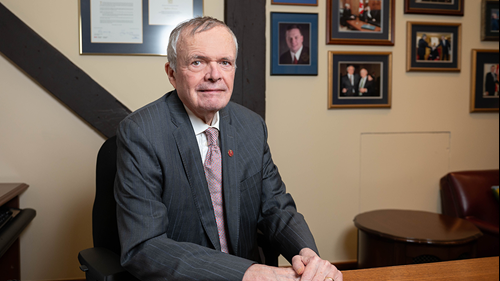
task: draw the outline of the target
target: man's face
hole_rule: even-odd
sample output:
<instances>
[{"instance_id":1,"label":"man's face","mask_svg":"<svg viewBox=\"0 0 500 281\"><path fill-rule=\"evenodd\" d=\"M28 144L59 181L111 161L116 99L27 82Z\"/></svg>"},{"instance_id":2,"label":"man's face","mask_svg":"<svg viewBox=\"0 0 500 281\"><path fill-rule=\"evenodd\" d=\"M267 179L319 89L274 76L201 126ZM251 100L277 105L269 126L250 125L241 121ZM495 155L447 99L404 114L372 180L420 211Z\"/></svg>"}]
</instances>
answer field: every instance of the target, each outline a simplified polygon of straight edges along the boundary
<instances>
[{"instance_id":1,"label":"man's face","mask_svg":"<svg viewBox=\"0 0 500 281\"><path fill-rule=\"evenodd\" d=\"M287 44L290 50L294 53L295 53L302 47L303 43L303 37L299 29L295 28L290 30L286 31L286 36Z\"/></svg>"},{"instance_id":2,"label":"man's face","mask_svg":"<svg viewBox=\"0 0 500 281\"><path fill-rule=\"evenodd\" d=\"M443 41L447 39L445 38L447 37L443 36L441 38Z\"/></svg>"},{"instance_id":3,"label":"man's face","mask_svg":"<svg viewBox=\"0 0 500 281\"><path fill-rule=\"evenodd\" d=\"M353 66L349 66L351 67L348 67L347 72L348 70L348 74L352 74L350 75L354 74L355 68Z\"/></svg>"},{"instance_id":4,"label":"man's face","mask_svg":"<svg viewBox=\"0 0 500 281\"><path fill-rule=\"evenodd\" d=\"M496 66L492 65L494 66L491 66L491 72L494 73L496 72Z\"/></svg>"},{"instance_id":5,"label":"man's face","mask_svg":"<svg viewBox=\"0 0 500 281\"><path fill-rule=\"evenodd\" d=\"M368 75L368 71L366 69L362 69L360 72L361 77L364 78Z\"/></svg>"},{"instance_id":6,"label":"man's face","mask_svg":"<svg viewBox=\"0 0 500 281\"><path fill-rule=\"evenodd\" d=\"M180 36L177 48L178 52L176 72L174 72L167 63L166 68L169 79L172 84L177 91L180 99L195 115L205 121L207 116L214 114L227 105L231 97L233 89L235 73L236 47L232 35L227 31L225 27L215 27L205 32L197 33L193 36L190 29L184 31Z\"/></svg>"}]
</instances>

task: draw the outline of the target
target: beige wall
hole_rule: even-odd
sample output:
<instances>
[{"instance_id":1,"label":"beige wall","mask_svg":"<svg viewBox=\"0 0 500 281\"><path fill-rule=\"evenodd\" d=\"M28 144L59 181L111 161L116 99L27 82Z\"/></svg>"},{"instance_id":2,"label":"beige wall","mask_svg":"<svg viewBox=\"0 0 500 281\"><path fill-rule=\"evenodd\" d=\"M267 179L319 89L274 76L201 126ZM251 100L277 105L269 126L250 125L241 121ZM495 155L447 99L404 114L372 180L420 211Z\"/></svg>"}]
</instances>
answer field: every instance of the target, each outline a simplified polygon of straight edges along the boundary
<instances>
[{"instance_id":1,"label":"beige wall","mask_svg":"<svg viewBox=\"0 0 500 281\"><path fill-rule=\"evenodd\" d=\"M309 223L324 258L333 261L355 260L356 256L356 233L351 220L360 212L376 208L391 208L395 207L439 211L438 179L441 175L450 170L499 168L499 129L498 114L469 114L470 50L474 48L498 48L498 43L481 42L479 36L480 1L466 1L466 17L403 15L402 1L396 1L396 47L344 46L325 46L326 0L319 0L319 7L274 6L268 1L268 11L282 11L319 13L319 75L315 77L299 77L269 76L269 61L267 65L267 121L270 133L269 140L275 160L289 189ZM104 139L19 70L4 57L0 55L0 182L26 182L31 186L21 198L21 206L37 209L37 216L21 237L22 280L41 280L83 277L78 269L77 252L92 245L90 217L94 194L95 156ZM118 56L79 56L78 51L78 1L0 0L9 9L133 111L172 89L163 73L164 57ZM388 110L327 110L327 50L393 51L394 57L393 109ZM406 21L463 22L464 34L461 73L405 73ZM223 0L205 0L205 14L223 19ZM270 36L269 27L265 35Z\"/></svg>"}]
</instances>

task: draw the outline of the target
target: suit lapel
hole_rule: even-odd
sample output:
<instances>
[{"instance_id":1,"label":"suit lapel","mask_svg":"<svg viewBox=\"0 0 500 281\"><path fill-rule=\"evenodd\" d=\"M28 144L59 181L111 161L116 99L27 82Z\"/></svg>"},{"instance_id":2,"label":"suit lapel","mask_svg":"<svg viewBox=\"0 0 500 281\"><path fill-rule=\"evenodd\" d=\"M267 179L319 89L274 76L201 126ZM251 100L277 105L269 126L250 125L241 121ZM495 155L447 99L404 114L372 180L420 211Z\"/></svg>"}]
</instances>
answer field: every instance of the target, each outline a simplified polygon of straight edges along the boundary
<instances>
[{"instance_id":1,"label":"suit lapel","mask_svg":"<svg viewBox=\"0 0 500 281\"><path fill-rule=\"evenodd\" d=\"M194 201L202 224L212 244L217 250L221 250L218 232L212 203L198 147L198 144L188 115L182 103L175 92L166 99L171 113L172 121L177 128L172 132L183 163L184 169L188 179Z\"/></svg>"},{"instance_id":2,"label":"suit lapel","mask_svg":"<svg viewBox=\"0 0 500 281\"><path fill-rule=\"evenodd\" d=\"M220 111L221 147L222 160L223 178L223 186L226 224L231 247L234 255L238 255L238 249L240 217L240 191L238 179L236 175L237 163L238 156L239 158L235 128L231 124L231 119L227 107Z\"/></svg>"}]
</instances>

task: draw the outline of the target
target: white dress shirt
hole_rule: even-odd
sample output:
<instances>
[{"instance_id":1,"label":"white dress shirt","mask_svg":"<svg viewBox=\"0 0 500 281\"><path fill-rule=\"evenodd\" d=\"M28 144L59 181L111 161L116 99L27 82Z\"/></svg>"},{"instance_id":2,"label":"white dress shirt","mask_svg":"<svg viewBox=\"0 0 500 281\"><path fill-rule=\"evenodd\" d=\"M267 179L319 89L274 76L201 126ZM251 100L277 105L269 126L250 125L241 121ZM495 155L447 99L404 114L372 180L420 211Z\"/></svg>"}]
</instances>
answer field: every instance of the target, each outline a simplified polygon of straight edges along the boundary
<instances>
[{"instance_id":1,"label":"white dress shirt","mask_svg":"<svg viewBox=\"0 0 500 281\"><path fill-rule=\"evenodd\" d=\"M293 63L296 58L297 60L298 61L300 57L303 50L303 46L295 53L294 54L291 50L290 52L292 57L292 61Z\"/></svg>"},{"instance_id":2,"label":"white dress shirt","mask_svg":"<svg viewBox=\"0 0 500 281\"><path fill-rule=\"evenodd\" d=\"M204 164L208 151L208 142L206 134L204 132L210 127L216 128L219 132L219 112L216 113L212 122L212 126L209 126L188 109L186 106L184 106L188 114L193 128L195 133L201 156L202 160L202 164Z\"/></svg>"}]
</instances>

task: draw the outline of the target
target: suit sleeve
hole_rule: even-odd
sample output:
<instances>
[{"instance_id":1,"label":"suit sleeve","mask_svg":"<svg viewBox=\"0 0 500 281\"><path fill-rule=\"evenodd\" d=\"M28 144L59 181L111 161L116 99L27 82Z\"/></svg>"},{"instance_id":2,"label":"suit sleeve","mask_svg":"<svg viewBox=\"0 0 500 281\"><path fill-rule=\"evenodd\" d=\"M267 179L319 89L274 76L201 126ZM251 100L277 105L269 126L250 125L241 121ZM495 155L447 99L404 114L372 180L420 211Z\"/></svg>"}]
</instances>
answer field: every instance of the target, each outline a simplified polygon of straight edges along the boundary
<instances>
[{"instance_id":1,"label":"suit sleeve","mask_svg":"<svg viewBox=\"0 0 500 281\"><path fill-rule=\"evenodd\" d=\"M161 169L154 149L137 124L132 119L125 119L120 125L117 136L118 153L117 168L117 174L115 182L115 196L117 204L117 220L122 251L121 262L126 269L141 280L241 280L247 270L254 262L190 243L180 243L170 239L165 234L169 223L167 213L167 209L162 200L162 188L169 185L163 182Z\"/></svg>"},{"instance_id":2,"label":"suit sleeve","mask_svg":"<svg viewBox=\"0 0 500 281\"><path fill-rule=\"evenodd\" d=\"M286 187L281 178L277 168L273 162L267 140L267 130L264 123L265 143L263 158L263 165L262 199L261 216L259 222L259 229L268 237L271 242L287 260L291 262L292 258L305 248L309 248L319 254L317 247L312 234L303 216L297 212L295 203L291 195L286 192Z\"/></svg>"}]
</instances>

